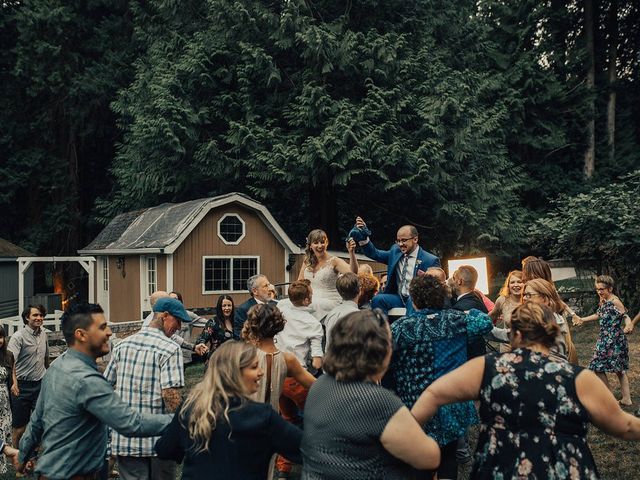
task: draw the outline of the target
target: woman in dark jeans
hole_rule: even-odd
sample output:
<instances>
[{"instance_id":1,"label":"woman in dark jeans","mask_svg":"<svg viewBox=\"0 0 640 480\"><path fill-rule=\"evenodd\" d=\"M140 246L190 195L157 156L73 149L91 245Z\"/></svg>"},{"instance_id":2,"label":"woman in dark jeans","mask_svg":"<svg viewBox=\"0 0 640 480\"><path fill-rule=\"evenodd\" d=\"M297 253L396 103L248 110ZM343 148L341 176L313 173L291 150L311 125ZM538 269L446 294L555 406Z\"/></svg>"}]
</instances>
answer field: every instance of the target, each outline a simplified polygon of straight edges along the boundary
<instances>
[{"instance_id":1,"label":"woman in dark jeans","mask_svg":"<svg viewBox=\"0 0 640 480\"><path fill-rule=\"evenodd\" d=\"M286 421L268 404L251 401L249 396L257 392L264 373L259 365L255 345L228 340L212 354L209 367L202 381L194 387L166 430L155 446L159 458L183 462L182 478L192 480L212 477L249 480L265 480L272 455L278 453L300 464L301 430Z\"/></svg>"}]
</instances>

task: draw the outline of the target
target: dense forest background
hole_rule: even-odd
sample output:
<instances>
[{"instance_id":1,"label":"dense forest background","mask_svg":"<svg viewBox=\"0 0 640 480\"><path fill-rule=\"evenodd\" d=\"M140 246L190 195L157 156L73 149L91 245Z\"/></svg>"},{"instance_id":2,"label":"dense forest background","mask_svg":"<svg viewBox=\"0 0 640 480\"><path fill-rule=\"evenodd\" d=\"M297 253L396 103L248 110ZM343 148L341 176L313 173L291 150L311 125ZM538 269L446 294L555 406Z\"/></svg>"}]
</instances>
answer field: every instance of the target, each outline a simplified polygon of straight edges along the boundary
<instances>
[{"instance_id":1,"label":"dense forest background","mask_svg":"<svg viewBox=\"0 0 640 480\"><path fill-rule=\"evenodd\" d=\"M381 244L392 240L398 224L415 223L421 231L424 245L445 257L483 252L500 268L509 269L524 254L533 253L588 263L619 278L630 303L640 307L640 160L640 4L634 0L360 0L199 0L142 2L122 0L6 0L0 6L0 212L0 236L42 255L71 254L88 243L114 214L142 207L241 190L266 204L298 244L310 228L322 227L338 245L359 213L369 222Z\"/></svg>"}]
</instances>

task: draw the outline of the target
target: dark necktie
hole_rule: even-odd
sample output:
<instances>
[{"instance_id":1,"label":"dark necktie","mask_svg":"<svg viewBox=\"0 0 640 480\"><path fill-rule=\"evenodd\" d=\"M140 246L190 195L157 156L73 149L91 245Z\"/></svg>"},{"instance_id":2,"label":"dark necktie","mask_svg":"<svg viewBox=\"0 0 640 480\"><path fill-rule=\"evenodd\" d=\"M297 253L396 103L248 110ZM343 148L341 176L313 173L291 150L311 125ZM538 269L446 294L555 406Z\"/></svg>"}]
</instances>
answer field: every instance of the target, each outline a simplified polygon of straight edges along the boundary
<instances>
[{"instance_id":1,"label":"dark necktie","mask_svg":"<svg viewBox=\"0 0 640 480\"><path fill-rule=\"evenodd\" d=\"M407 288L407 278L409 258L409 255L405 254L403 257L403 264L401 272L400 290L399 291L400 295L404 296L408 296L408 292L404 292Z\"/></svg>"}]
</instances>

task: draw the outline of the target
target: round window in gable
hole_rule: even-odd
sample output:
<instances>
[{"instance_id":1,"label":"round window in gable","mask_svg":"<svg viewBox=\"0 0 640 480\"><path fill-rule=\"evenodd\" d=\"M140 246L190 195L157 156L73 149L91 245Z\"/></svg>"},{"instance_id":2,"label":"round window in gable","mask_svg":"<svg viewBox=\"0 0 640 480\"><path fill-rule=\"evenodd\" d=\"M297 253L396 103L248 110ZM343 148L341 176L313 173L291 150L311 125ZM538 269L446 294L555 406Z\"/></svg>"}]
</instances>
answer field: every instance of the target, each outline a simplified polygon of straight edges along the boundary
<instances>
[{"instance_id":1,"label":"round window in gable","mask_svg":"<svg viewBox=\"0 0 640 480\"><path fill-rule=\"evenodd\" d=\"M225 214L218 222L218 236L223 240L225 244L236 245L244 238L246 232L245 223L239 215L235 214Z\"/></svg>"}]
</instances>

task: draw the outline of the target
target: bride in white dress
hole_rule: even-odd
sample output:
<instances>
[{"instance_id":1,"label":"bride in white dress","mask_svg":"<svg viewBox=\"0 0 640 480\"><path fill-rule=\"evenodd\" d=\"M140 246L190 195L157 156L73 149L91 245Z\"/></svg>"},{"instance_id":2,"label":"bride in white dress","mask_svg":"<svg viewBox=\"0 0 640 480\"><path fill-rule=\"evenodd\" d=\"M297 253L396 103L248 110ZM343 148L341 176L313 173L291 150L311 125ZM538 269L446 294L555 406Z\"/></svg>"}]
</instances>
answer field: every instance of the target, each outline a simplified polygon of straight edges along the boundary
<instances>
[{"instance_id":1,"label":"bride in white dress","mask_svg":"<svg viewBox=\"0 0 640 480\"><path fill-rule=\"evenodd\" d=\"M310 280L312 289L312 307L314 316L321 321L326 315L330 311L342 301L340 296L336 289L336 282L338 275L349 272L357 273L358 265L355 253L356 243L351 239L347 244L350 257L350 264L337 257L329 255L328 250L329 241L326 233L322 230L317 229L311 231L307 237L304 265L300 272L298 280L305 279Z\"/></svg>"}]
</instances>

